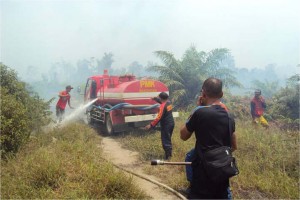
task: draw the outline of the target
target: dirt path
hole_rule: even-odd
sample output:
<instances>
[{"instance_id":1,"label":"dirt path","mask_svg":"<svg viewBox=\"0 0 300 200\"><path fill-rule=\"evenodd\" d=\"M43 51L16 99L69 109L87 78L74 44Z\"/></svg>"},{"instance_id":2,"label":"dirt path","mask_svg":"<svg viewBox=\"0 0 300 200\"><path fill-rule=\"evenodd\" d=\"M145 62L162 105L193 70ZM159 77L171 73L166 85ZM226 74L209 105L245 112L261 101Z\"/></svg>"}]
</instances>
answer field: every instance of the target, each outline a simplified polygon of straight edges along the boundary
<instances>
[{"instance_id":1,"label":"dirt path","mask_svg":"<svg viewBox=\"0 0 300 200\"><path fill-rule=\"evenodd\" d=\"M102 146L104 154L106 159L112 162L112 163L125 169L133 172L143 176L157 181L158 180L154 177L143 173L143 164L139 162L138 157L138 152L134 152L123 148L121 147L120 143L111 138L107 137L103 137L102 142ZM134 180L137 184L146 194L154 199L180 199L180 198L155 184L145 180L136 176L132 176Z\"/></svg>"}]
</instances>

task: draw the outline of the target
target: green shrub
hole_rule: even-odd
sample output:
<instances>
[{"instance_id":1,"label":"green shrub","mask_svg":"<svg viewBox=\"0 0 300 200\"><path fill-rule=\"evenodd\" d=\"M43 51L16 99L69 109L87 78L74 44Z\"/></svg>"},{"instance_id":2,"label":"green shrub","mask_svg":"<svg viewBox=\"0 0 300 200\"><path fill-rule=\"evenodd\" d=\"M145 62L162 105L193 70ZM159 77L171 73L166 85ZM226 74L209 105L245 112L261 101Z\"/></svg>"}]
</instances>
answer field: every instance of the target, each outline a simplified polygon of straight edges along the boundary
<instances>
[{"instance_id":1,"label":"green shrub","mask_svg":"<svg viewBox=\"0 0 300 200\"><path fill-rule=\"evenodd\" d=\"M25 83L18 80L17 74L6 66L0 63L1 99L1 112L0 116L1 122L1 135L0 139L1 143L1 158L4 158L11 154L16 153L22 145L26 142L32 131L40 130L39 129L50 122L50 115L49 106L51 101L45 102L36 94L31 91L27 88Z\"/></svg>"},{"instance_id":2,"label":"green shrub","mask_svg":"<svg viewBox=\"0 0 300 200\"><path fill-rule=\"evenodd\" d=\"M289 130L293 129L295 130L299 130L299 98L300 86L299 82L300 76L299 74L289 77L287 86L285 88L281 88L279 92L274 95L271 102L269 112L272 119L276 120L278 126L282 128L282 129Z\"/></svg>"},{"instance_id":3,"label":"green shrub","mask_svg":"<svg viewBox=\"0 0 300 200\"><path fill-rule=\"evenodd\" d=\"M0 114L1 120L1 155L3 156L9 153L16 153L22 144L26 142L30 134L29 123L28 124L29 118L27 114L26 108L21 102L17 101L13 95L8 94L7 89L1 87L1 116Z\"/></svg>"}]
</instances>

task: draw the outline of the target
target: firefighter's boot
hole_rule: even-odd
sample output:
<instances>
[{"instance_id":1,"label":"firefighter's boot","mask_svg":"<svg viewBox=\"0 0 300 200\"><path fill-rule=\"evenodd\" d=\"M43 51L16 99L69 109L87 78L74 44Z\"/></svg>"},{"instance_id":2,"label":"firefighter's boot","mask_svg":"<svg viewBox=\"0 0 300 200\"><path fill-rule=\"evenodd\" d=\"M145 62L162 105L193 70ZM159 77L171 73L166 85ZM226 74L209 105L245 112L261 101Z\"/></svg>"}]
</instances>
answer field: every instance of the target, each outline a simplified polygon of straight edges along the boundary
<instances>
[{"instance_id":1,"label":"firefighter's boot","mask_svg":"<svg viewBox=\"0 0 300 200\"><path fill-rule=\"evenodd\" d=\"M165 152L165 160L170 160L172 156L172 151L170 150L166 151Z\"/></svg>"}]
</instances>

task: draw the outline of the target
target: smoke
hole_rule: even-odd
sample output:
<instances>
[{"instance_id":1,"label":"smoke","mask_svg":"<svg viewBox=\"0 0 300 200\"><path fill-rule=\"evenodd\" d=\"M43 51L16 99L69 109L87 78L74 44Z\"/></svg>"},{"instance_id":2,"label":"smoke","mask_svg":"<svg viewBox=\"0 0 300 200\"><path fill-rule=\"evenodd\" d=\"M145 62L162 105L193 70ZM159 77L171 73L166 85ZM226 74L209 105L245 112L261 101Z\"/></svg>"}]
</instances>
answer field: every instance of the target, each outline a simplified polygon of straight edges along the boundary
<instances>
[{"instance_id":1,"label":"smoke","mask_svg":"<svg viewBox=\"0 0 300 200\"><path fill-rule=\"evenodd\" d=\"M260 1L246 0L242 1L236 0L219 1L203 0L168 0L162 1L156 0L148 1L144 0L86 1L3 1L1 4L1 62L17 71L23 80L29 83L39 95L47 100L55 96L60 89L70 84L84 89L87 77L103 72L99 70L105 65L110 64L112 75L119 75L131 69L138 76L143 76L145 68L149 62L156 63L162 61L152 53L159 50L171 52L177 59L181 59L185 51L193 44L200 51L208 52L213 49L222 47L230 50L235 62L235 66L240 69L244 68L248 70L247 74L239 73L245 87L249 87L251 80L258 79L264 81L266 77L258 76L264 73L257 73L252 79L250 69L262 69L270 63L277 64L276 74L285 76L280 79L287 78L294 73L293 69L299 62L299 13L300 0L268 0ZM275 77L267 73L266 78ZM109 61L110 51L113 56ZM108 59L104 56L107 52Z\"/></svg>"},{"instance_id":2,"label":"smoke","mask_svg":"<svg viewBox=\"0 0 300 200\"><path fill-rule=\"evenodd\" d=\"M200 49L204 51L222 47L230 49L236 61L236 66L250 69L256 67L261 68L270 63L285 64L293 66L299 63L299 30L298 26L299 16L298 8L300 1L296 0L273 0L255 1L251 0L239 1L235 0L219 1L192 0L186 1L176 0L156 1L135 0L129 1L120 0L112 1L35 1L28 0L24 1L1 1L1 61L5 64L13 67L25 75L27 66L34 66L38 68L40 73L47 73L52 64L63 59L75 66L78 60L93 57L100 58L106 52L113 52L115 61L114 67L124 67L136 60L144 66L149 61L156 61L153 52L159 50L169 51L179 58L190 45L194 44Z\"/></svg>"}]
</instances>

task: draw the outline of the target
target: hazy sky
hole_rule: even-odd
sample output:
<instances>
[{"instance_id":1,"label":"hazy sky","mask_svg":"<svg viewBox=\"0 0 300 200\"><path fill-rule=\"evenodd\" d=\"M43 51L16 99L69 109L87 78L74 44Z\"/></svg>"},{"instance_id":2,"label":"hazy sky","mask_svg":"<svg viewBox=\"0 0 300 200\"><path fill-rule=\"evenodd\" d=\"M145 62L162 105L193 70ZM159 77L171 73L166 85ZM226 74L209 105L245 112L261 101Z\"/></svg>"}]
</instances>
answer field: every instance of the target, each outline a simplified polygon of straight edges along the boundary
<instances>
[{"instance_id":1,"label":"hazy sky","mask_svg":"<svg viewBox=\"0 0 300 200\"><path fill-rule=\"evenodd\" d=\"M87 0L38 0L34 1L24 0L15 1L9 0L1 0L1 62L15 69L21 74L26 71L27 66L32 65L38 67L41 72L47 72L52 63L62 60L75 64L80 59L93 57L101 59L105 52L113 52L115 61L112 67L127 67L132 61L137 61L141 64L146 65L148 61L158 61L153 52L159 50L165 50L174 53L180 59L185 50L194 44L198 50L209 51L215 48L228 48L231 52L235 59L236 67L262 68L268 64L275 63L279 66L288 66L295 67L299 62L300 52L299 48L300 44L300 0L170 0L99 0L95 1Z\"/></svg>"}]
</instances>

